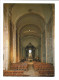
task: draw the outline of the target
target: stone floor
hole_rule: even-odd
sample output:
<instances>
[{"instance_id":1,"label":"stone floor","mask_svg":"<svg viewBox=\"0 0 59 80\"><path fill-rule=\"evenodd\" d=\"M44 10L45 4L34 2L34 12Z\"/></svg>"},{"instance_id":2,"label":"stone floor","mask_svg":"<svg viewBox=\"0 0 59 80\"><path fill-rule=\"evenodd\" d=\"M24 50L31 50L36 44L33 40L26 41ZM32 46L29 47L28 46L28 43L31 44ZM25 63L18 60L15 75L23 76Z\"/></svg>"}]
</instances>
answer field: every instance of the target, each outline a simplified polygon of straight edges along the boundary
<instances>
[{"instance_id":1,"label":"stone floor","mask_svg":"<svg viewBox=\"0 0 59 80\"><path fill-rule=\"evenodd\" d=\"M29 64L28 66L28 70L26 71L24 71L24 75L28 75L30 77L36 77L37 76L38 78L39 74L38 76L38 71L35 71L33 67L33 64Z\"/></svg>"}]
</instances>

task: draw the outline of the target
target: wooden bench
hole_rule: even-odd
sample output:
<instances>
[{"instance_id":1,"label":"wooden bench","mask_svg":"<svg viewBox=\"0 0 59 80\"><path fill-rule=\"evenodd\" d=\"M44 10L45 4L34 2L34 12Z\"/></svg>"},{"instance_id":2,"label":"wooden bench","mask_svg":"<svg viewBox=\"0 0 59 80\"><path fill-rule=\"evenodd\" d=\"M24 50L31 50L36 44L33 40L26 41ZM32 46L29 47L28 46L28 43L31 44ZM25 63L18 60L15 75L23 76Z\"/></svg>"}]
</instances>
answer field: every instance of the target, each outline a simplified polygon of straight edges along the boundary
<instances>
[{"instance_id":1,"label":"wooden bench","mask_svg":"<svg viewBox=\"0 0 59 80\"><path fill-rule=\"evenodd\" d=\"M28 68L28 64L25 62L22 62L18 63L12 63L10 67L11 70L27 70Z\"/></svg>"},{"instance_id":2,"label":"wooden bench","mask_svg":"<svg viewBox=\"0 0 59 80\"><path fill-rule=\"evenodd\" d=\"M51 64L47 63L48 64L44 63L36 62L38 63L34 63L34 69L36 70L40 70L40 68L53 68L54 70L54 68Z\"/></svg>"},{"instance_id":3,"label":"wooden bench","mask_svg":"<svg viewBox=\"0 0 59 80\"><path fill-rule=\"evenodd\" d=\"M54 76L54 70L41 70L40 72L39 70L39 75L42 76Z\"/></svg>"},{"instance_id":4,"label":"wooden bench","mask_svg":"<svg viewBox=\"0 0 59 80\"><path fill-rule=\"evenodd\" d=\"M52 65L48 63L46 63L34 62L34 69L37 70L38 70L40 76L54 76L54 69L53 65Z\"/></svg>"},{"instance_id":5,"label":"wooden bench","mask_svg":"<svg viewBox=\"0 0 59 80\"><path fill-rule=\"evenodd\" d=\"M3 76L23 76L23 72L25 71L15 71L7 70L9 71L4 70L3 72Z\"/></svg>"}]
</instances>

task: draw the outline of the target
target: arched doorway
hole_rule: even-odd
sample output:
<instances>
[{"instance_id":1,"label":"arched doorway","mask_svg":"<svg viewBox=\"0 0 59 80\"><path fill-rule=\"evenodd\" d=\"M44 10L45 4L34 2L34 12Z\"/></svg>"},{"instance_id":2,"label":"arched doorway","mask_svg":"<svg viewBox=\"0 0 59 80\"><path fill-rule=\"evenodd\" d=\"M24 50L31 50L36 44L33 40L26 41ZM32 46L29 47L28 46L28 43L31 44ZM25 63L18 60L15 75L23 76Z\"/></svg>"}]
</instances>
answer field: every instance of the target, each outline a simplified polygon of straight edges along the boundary
<instances>
[{"instance_id":1,"label":"arched doorway","mask_svg":"<svg viewBox=\"0 0 59 80\"><path fill-rule=\"evenodd\" d=\"M36 48L30 43L26 46L25 50L26 54L26 59L30 61L34 60L35 56L35 50Z\"/></svg>"}]
</instances>

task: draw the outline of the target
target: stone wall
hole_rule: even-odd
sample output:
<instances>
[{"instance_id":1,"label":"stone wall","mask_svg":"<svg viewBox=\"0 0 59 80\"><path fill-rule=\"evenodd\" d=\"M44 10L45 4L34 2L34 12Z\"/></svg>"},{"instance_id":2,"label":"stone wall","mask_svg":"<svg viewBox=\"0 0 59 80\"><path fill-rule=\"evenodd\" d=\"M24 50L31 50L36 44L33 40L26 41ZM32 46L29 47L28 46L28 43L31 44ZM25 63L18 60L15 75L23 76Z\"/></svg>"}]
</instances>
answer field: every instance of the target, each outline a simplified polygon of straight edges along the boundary
<instances>
[{"instance_id":1,"label":"stone wall","mask_svg":"<svg viewBox=\"0 0 59 80\"><path fill-rule=\"evenodd\" d=\"M52 35L53 33L52 34L53 24L53 20L52 19L54 18L51 17L49 22L48 23L46 29L47 27L47 63L52 63L53 65L53 53L54 55L53 50L53 41L54 43Z\"/></svg>"},{"instance_id":2,"label":"stone wall","mask_svg":"<svg viewBox=\"0 0 59 80\"><path fill-rule=\"evenodd\" d=\"M7 6L8 5L4 6L4 20L3 24L4 22L3 29L3 70L8 70L9 69L10 59L10 36L9 23L9 13L8 15L9 11ZM7 7L7 8L6 9L6 7Z\"/></svg>"}]
</instances>

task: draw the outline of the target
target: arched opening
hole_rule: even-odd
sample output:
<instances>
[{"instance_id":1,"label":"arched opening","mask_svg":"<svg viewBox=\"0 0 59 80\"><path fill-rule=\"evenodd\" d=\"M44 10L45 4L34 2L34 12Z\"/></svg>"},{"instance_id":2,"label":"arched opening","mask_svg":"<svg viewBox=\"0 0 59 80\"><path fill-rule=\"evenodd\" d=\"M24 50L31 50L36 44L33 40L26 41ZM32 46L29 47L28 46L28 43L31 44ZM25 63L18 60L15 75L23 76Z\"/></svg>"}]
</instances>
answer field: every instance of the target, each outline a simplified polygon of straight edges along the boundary
<instances>
[{"instance_id":1,"label":"arched opening","mask_svg":"<svg viewBox=\"0 0 59 80\"><path fill-rule=\"evenodd\" d=\"M27 53L29 52L29 48L28 47L31 46L33 47L32 51L34 52L34 54L32 54L33 55L33 57L32 57L33 59L32 60L38 59L39 60L40 59L41 62L41 31L40 31L40 28L37 27L36 25L33 24L29 24L22 27L20 30L19 33L17 34L18 36L17 36L16 45L19 46L19 52L18 52L18 48L16 49L16 52L18 52L17 54L20 54L21 55L19 59L22 60L22 58L26 58L26 52L25 49L27 47L28 48ZM18 39L19 39L19 42L18 42ZM34 57L34 54L35 54L35 57ZM18 32L18 31L15 31ZM30 45L31 42L31 45ZM28 54L27 54L28 57ZM18 29L19 30L19 29ZM33 46L32 45L33 45ZM36 48L36 49L35 48ZM35 50L34 49L35 49ZM18 59L18 58L17 59ZM28 59L27 59L28 60Z\"/></svg>"},{"instance_id":2,"label":"arched opening","mask_svg":"<svg viewBox=\"0 0 59 80\"><path fill-rule=\"evenodd\" d=\"M29 61L33 61L35 58L35 47L30 43L26 46L25 51L26 49L25 53L26 51L26 59Z\"/></svg>"}]
</instances>

